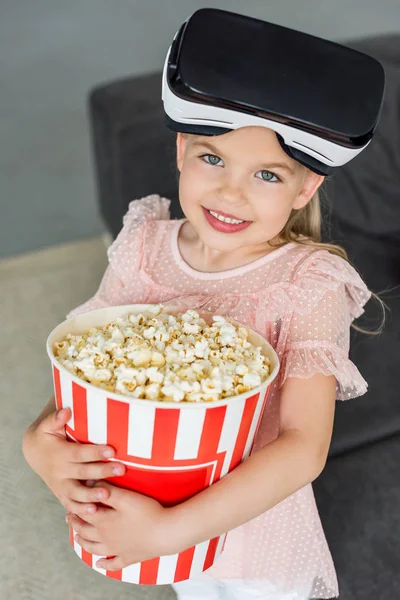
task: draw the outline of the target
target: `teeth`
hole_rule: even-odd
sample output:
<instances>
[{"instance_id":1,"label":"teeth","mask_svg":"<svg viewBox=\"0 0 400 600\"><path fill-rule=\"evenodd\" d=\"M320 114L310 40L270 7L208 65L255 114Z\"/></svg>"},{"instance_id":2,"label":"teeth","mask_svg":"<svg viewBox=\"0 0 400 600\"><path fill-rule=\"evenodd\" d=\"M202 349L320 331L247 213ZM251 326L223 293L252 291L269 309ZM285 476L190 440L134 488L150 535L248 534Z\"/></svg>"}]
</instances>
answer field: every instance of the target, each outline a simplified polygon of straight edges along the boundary
<instances>
[{"instance_id":1,"label":"teeth","mask_svg":"<svg viewBox=\"0 0 400 600\"><path fill-rule=\"evenodd\" d=\"M244 222L244 221L224 217L210 210L210 214L219 220L226 223L233 224L240 224Z\"/></svg>"}]
</instances>

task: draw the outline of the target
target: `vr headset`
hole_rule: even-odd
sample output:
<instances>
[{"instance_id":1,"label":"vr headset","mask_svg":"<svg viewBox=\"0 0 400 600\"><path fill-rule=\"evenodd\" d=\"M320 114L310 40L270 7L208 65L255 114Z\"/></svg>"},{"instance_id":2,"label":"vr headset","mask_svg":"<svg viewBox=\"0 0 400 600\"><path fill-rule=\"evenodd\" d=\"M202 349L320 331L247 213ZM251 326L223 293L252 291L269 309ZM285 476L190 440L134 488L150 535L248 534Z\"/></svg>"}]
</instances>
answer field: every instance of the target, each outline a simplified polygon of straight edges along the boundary
<instances>
[{"instance_id":1,"label":"vr headset","mask_svg":"<svg viewBox=\"0 0 400 600\"><path fill-rule=\"evenodd\" d=\"M378 122L384 98L385 76L383 66L372 57L339 44L257 19L218 9L207 8L196 11L184 22L175 36L165 61L162 84L162 97L167 127L174 131L209 136L220 135L244 126L264 126L275 131L283 150L291 157L321 175L329 175L335 168L347 163L369 145Z\"/></svg>"}]
</instances>

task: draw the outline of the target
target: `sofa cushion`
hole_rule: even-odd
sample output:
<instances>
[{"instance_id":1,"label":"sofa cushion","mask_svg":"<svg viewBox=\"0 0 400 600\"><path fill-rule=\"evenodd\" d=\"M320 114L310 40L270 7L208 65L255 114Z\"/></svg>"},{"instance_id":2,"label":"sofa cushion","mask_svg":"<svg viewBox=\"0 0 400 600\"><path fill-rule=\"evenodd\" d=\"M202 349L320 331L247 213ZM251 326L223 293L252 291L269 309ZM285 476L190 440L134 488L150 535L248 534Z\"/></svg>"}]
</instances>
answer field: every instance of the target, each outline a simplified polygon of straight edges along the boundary
<instances>
[{"instance_id":1,"label":"sofa cushion","mask_svg":"<svg viewBox=\"0 0 400 600\"><path fill-rule=\"evenodd\" d=\"M323 526L332 554L338 575L340 600L394 600L400 597L400 571L399 567L400 547L400 498L399 472L400 436L396 436L340 457L329 459L323 472L313 484L316 500Z\"/></svg>"},{"instance_id":2,"label":"sofa cushion","mask_svg":"<svg viewBox=\"0 0 400 600\"><path fill-rule=\"evenodd\" d=\"M350 259L372 290L378 292L388 307L384 329L380 335L366 335L351 329L350 358L356 365L368 383L368 391L364 396L344 402L337 402L334 429L330 453L331 457L359 446L400 432L400 392L397 384L400 350L400 262L399 243L391 238L383 239L367 235L363 232L333 218L331 224L331 235L326 237L326 241L332 239L347 250ZM357 321L357 325L368 330L377 330L383 318L381 308L375 300L371 299L366 306L365 314ZM389 290L397 285L397 290Z\"/></svg>"}]
</instances>

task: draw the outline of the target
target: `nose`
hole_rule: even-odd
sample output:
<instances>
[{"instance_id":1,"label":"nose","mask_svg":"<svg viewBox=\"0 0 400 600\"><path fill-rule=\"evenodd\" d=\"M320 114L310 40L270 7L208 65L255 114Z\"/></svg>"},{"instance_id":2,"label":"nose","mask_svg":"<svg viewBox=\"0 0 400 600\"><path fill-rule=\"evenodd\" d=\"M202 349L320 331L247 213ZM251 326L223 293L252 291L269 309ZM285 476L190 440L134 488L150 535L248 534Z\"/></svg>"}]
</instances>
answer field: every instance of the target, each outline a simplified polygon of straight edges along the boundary
<instances>
[{"instance_id":1,"label":"nose","mask_svg":"<svg viewBox=\"0 0 400 600\"><path fill-rule=\"evenodd\" d=\"M226 205L239 207L243 206L247 203L246 196L240 182L238 178L235 178L231 175L225 175L219 189L218 197L221 203Z\"/></svg>"}]
</instances>

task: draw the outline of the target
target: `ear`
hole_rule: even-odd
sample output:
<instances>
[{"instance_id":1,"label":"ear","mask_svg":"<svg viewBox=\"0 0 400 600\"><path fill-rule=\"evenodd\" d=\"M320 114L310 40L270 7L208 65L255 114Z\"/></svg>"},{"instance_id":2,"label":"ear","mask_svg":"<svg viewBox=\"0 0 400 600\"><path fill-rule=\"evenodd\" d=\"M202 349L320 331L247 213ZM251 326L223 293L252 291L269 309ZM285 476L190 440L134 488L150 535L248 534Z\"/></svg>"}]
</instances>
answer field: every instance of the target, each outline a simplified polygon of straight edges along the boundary
<instances>
[{"instance_id":1,"label":"ear","mask_svg":"<svg viewBox=\"0 0 400 600\"><path fill-rule=\"evenodd\" d=\"M314 195L325 179L324 175L319 175L311 170L306 168L306 172L301 189L293 205L292 209L300 209L304 207L310 200Z\"/></svg>"},{"instance_id":2,"label":"ear","mask_svg":"<svg viewBox=\"0 0 400 600\"><path fill-rule=\"evenodd\" d=\"M188 134L183 133L178 131L176 140L177 160L177 167L179 171L180 173L182 169L185 152L189 137Z\"/></svg>"}]
</instances>

